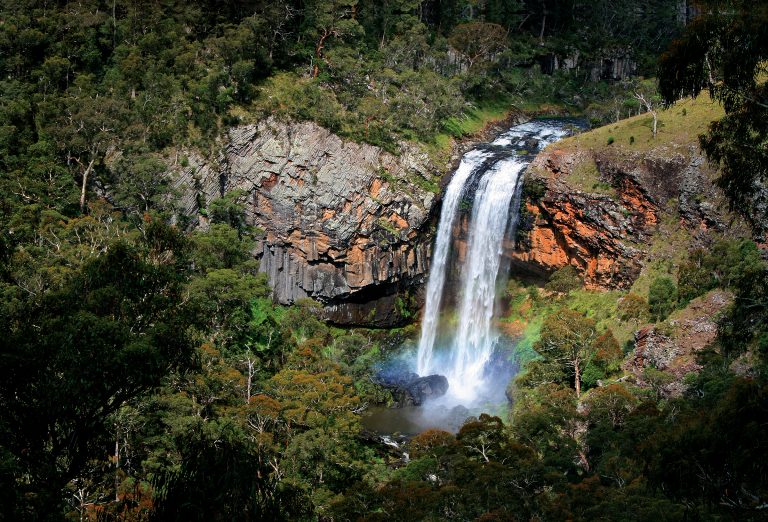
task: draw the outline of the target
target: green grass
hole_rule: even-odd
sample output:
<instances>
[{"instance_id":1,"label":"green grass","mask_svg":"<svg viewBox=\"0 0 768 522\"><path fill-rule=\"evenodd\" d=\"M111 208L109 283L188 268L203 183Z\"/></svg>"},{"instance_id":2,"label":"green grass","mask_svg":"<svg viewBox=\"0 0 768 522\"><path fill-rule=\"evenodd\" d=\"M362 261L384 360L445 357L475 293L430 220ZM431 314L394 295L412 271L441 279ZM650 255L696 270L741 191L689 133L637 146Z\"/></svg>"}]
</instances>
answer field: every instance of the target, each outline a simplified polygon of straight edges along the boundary
<instances>
[{"instance_id":1,"label":"green grass","mask_svg":"<svg viewBox=\"0 0 768 522\"><path fill-rule=\"evenodd\" d=\"M574 165L568 177L568 182L582 188L588 192L607 195L614 197L616 196L616 191L610 184L605 182L600 179L600 174L597 166L592 158L586 158Z\"/></svg>"},{"instance_id":2,"label":"green grass","mask_svg":"<svg viewBox=\"0 0 768 522\"><path fill-rule=\"evenodd\" d=\"M600 179L600 173L592 157L594 152L602 152L627 158L636 153L644 153L656 149L665 149L662 154L670 154L667 149L671 148L686 156L690 153L691 146L698 146L698 136L706 132L710 123L724 115L721 105L712 102L708 95L702 95L695 99L687 99L659 112L659 129L656 139L652 137L652 115L644 114L622 120L616 123L597 128L560 141L550 147L574 152L585 151L589 153L574 155L578 159L571 167L567 177L563 179L570 187L587 192L615 197L617 191L607 182Z\"/></svg>"},{"instance_id":3,"label":"green grass","mask_svg":"<svg viewBox=\"0 0 768 522\"><path fill-rule=\"evenodd\" d=\"M558 298L553 296L540 298L535 305L528 296L528 288L520 285L510 291L509 315L501 321L508 323L516 323L523 326L519 334L515 352L522 366L539 357L533 347L540 337L543 320L559 308L564 307L578 311L595 320L597 327L600 332L610 329L621 344L630 339L635 329L634 323L623 322L618 319L617 307L618 301L627 292L616 290L610 291L576 290L563 297Z\"/></svg>"},{"instance_id":4,"label":"green grass","mask_svg":"<svg viewBox=\"0 0 768 522\"><path fill-rule=\"evenodd\" d=\"M427 192L430 192L434 194L438 194L440 190L438 183L435 181L427 179L416 173L409 178L412 183Z\"/></svg>"},{"instance_id":5,"label":"green grass","mask_svg":"<svg viewBox=\"0 0 768 522\"><path fill-rule=\"evenodd\" d=\"M645 151L664 145L671 146L680 145L685 146L696 143L699 135L705 132L711 122L722 117L724 113L720 105L712 101L707 94L702 94L698 98L681 100L667 109L659 110L658 115L659 125L656 139L652 135L652 115L647 113L622 120L617 123L604 126L562 141L557 144L557 148L586 148L596 150L611 148L629 151ZM609 138L613 138L613 143L608 144Z\"/></svg>"},{"instance_id":6,"label":"green grass","mask_svg":"<svg viewBox=\"0 0 768 522\"><path fill-rule=\"evenodd\" d=\"M652 281L661 276L668 276L676 280L678 267L687 260L690 247L693 243L692 234L680 222L679 214L675 212L669 212L660 215L660 221L656 232L650 245L646 246L648 255L640 274L631 287L631 291L646 298Z\"/></svg>"},{"instance_id":7,"label":"green grass","mask_svg":"<svg viewBox=\"0 0 768 522\"><path fill-rule=\"evenodd\" d=\"M481 131L490 122L502 120L507 117L512 109L512 103L510 99L506 98L484 101L478 103L464 113L462 116L449 118L444 124L445 131L447 135L455 137L460 137L474 134Z\"/></svg>"},{"instance_id":8,"label":"green grass","mask_svg":"<svg viewBox=\"0 0 768 522\"><path fill-rule=\"evenodd\" d=\"M446 163L454 139L475 134L481 131L489 124L507 118L514 108L511 97L477 102L460 116L450 118L443 123L443 132L437 133L431 143L426 144L426 149L432 160L437 164Z\"/></svg>"},{"instance_id":9,"label":"green grass","mask_svg":"<svg viewBox=\"0 0 768 522\"><path fill-rule=\"evenodd\" d=\"M533 349L533 345L538 341L541 335L541 329L545 314L537 314L527 322L522 334L515 347L515 353L522 369L531 361L540 357L538 353Z\"/></svg>"}]
</instances>

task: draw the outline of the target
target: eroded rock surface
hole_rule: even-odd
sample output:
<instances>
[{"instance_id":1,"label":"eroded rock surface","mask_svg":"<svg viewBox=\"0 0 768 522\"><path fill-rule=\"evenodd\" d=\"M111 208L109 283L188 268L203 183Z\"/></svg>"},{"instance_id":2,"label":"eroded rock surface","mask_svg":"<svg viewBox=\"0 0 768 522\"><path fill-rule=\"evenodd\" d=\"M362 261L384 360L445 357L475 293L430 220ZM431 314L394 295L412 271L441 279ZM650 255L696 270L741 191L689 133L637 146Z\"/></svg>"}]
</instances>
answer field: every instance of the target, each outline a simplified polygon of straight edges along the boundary
<instances>
[{"instance_id":1,"label":"eroded rock surface","mask_svg":"<svg viewBox=\"0 0 768 522\"><path fill-rule=\"evenodd\" d=\"M561 149L556 146L542 152L533 163L527 175L542 182L546 189L542 198L524 203L531 222L526 237L513 256L513 262L549 272L568 264L575 266L583 274L586 285L591 288L627 288L635 280L647 255L647 246L658 232L660 220L666 217L679 220L694 235L724 229L724 219L716 207L720 198L711 183L703 157L693 148L686 154L664 151L623 154L589 150ZM600 183L609 189L601 193L581 186L574 173L577 165L586 161L594 162Z\"/></svg>"},{"instance_id":2,"label":"eroded rock surface","mask_svg":"<svg viewBox=\"0 0 768 522\"><path fill-rule=\"evenodd\" d=\"M713 343L717 335L717 322L721 313L732 302L733 296L726 291L715 290L692 301L685 309L676 312L666 321L660 325L650 326L642 328L635 333L635 349L624 365L624 369L629 373L632 381L640 387L656 387L660 393L667 397L680 396L686 389L684 379L687 374L700 371L701 367L696 360L696 355ZM666 377L659 378L645 372L649 368L663 372Z\"/></svg>"},{"instance_id":3,"label":"eroded rock surface","mask_svg":"<svg viewBox=\"0 0 768 522\"><path fill-rule=\"evenodd\" d=\"M409 383L405 388L408 394L411 398L414 405L420 405L428 400L438 398L445 395L449 387L448 381L446 377L441 375L431 375L416 379Z\"/></svg>"},{"instance_id":4,"label":"eroded rock surface","mask_svg":"<svg viewBox=\"0 0 768 522\"><path fill-rule=\"evenodd\" d=\"M176 185L183 195L182 203L188 215L198 215L203 205L227 192L242 190L247 212L247 222L263 230L264 235L255 254L273 289L276 300L285 304L307 297L324 302L327 318L342 323L387 326L403 320L396 305L397 293L408 285L421 282L427 270L431 235L424 231L434 203L435 169L421 149L403 144L400 156L395 156L377 147L345 141L315 123L288 123L269 120L257 124L238 127L230 131L226 147L215 161L206 161L194 154L189 155L189 166L180 170Z\"/></svg>"}]
</instances>

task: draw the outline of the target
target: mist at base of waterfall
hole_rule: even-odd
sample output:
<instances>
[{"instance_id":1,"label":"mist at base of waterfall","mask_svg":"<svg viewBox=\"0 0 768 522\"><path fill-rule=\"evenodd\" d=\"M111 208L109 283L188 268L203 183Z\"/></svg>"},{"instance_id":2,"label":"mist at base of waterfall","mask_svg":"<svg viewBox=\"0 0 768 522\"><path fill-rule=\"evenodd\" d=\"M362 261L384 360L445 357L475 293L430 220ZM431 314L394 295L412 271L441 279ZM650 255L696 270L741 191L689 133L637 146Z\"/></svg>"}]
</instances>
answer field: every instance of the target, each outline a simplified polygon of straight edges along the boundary
<instances>
[{"instance_id":1,"label":"mist at base of waterfall","mask_svg":"<svg viewBox=\"0 0 768 522\"><path fill-rule=\"evenodd\" d=\"M466 420L484 413L505 417L510 405L505 391L518 370L513 341L503 335L497 342L495 348L478 381L472 386L470 395L447 374L449 388L445 395L429 400L418 406L389 407L383 406L370 406L360 419L364 428L379 435L398 434L408 436L413 436L429 429L437 429L457 433ZM415 372L416 366L416 350L412 348L403 351L382 365L382 369L392 369ZM440 372L440 366L447 368L451 367L449 349L442 349L438 346L435 352L435 363L436 371L431 374L446 375Z\"/></svg>"}]
</instances>

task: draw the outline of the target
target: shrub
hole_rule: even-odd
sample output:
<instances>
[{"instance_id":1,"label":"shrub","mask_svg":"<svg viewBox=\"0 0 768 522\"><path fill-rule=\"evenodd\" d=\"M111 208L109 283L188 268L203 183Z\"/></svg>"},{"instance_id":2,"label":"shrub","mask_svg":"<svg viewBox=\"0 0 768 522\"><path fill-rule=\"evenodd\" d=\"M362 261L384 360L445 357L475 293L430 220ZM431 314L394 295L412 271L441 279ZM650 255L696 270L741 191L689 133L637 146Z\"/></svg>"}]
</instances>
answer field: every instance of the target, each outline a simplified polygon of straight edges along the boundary
<instances>
[{"instance_id":1,"label":"shrub","mask_svg":"<svg viewBox=\"0 0 768 522\"><path fill-rule=\"evenodd\" d=\"M760 254L754 243L748 240L739 240L726 239L716 242L709 250L701 249L696 249L690 252L688 260L679 267L678 274L679 287L678 291L680 304L684 304L714 288L730 288L746 274L752 274L755 267L760 264Z\"/></svg>"},{"instance_id":2,"label":"shrub","mask_svg":"<svg viewBox=\"0 0 768 522\"><path fill-rule=\"evenodd\" d=\"M641 296L633 293L629 293L619 300L617 308L619 313L619 317L623 322L632 321L636 324L648 318L649 311L648 302Z\"/></svg>"},{"instance_id":3,"label":"shrub","mask_svg":"<svg viewBox=\"0 0 768 522\"><path fill-rule=\"evenodd\" d=\"M552 274L545 288L549 291L565 294L582 287L582 281L576 268L570 265L566 265Z\"/></svg>"},{"instance_id":4,"label":"shrub","mask_svg":"<svg viewBox=\"0 0 768 522\"><path fill-rule=\"evenodd\" d=\"M547 188L546 182L539 178L526 176L523 181L522 192L522 198L530 201L536 203L542 199L546 192Z\"/></svg>"},{"instance_id":5,"label":"shrub","mask_svg":"<svg viewBox=\"0 0 768 522\"><path fill-rule=\"evenodd\" d=\"M619 370L620 364L623 357L623 353L612 331L609 329L598 337L593 343L594 353L592 360L593 364L608 374L613 373Z\"/></svg>"},{"instance_id":6,"label":"shrub","mask_svg":"<svg viewBox=\"0 0 768 522\"><path fill-rule=\"evenodd\" d=\"M610 145L611 145L615 142L615 138L613 136L609 136L607 140L607 144Z\"/></svg>"},{"instance_id":7,"label":"shrub","mask_svg":"<svg viewBox=\"0 0 768 522\"><path fill-rule=\"evenodd\" d=\"M604 370L592 362L589 362L583 372L582 377L582 384L585 389L589 389L593 388L598 385L598 381L606 378L606 374Z\"/></svg>"},{"instance_id":8,"label":"shrub","mask_svg":"<svg viewBox=\"0 0 768 522\"><path fill-rule=\"evenodd\" d=\"M653 321L657 322L662 321L674 310L677 303L678 297L676 285L671 278L664 276L660 276L651 283L648 296L648 302L651 316Z\"/></svg>"}]
</instances>

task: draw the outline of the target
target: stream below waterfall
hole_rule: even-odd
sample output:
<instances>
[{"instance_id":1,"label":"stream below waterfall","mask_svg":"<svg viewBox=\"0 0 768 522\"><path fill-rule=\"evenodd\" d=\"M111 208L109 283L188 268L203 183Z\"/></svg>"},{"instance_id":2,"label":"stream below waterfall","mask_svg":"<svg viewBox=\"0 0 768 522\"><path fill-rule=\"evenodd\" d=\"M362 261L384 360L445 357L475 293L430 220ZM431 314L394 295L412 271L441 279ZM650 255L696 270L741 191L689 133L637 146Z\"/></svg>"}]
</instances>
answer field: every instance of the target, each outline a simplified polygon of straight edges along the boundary
<instances>
[{"instance_id":1,"label":"stream below waterfall","mask_svg":"<svg viewBox=\"0 0 768 522\"><path fill-rule=\"evenodd\" d=\"M445 190L431 262L416 358L409 363L417 376L441 375L448 379L448 390L442 397L428 400L420 406L393 409L373 407L362 420L365 427L377 433L395 433L414 434L432 427L456 431L466 417L497 409L505 400L504 391L517 365L513 362L508 364L508 371L499 371L498 360L489 365L500 344L500 334L494 324L497 319L500 295L509 274L508 255L514 247L524 172L539 151L548 145L570 134L581 125L574 119L538 119L513 127L499 135L493 142L479 145L465 154ZM463 218L465 234L459 249L458 224Z\"/></svg>"}]
</instances>

